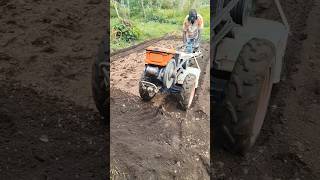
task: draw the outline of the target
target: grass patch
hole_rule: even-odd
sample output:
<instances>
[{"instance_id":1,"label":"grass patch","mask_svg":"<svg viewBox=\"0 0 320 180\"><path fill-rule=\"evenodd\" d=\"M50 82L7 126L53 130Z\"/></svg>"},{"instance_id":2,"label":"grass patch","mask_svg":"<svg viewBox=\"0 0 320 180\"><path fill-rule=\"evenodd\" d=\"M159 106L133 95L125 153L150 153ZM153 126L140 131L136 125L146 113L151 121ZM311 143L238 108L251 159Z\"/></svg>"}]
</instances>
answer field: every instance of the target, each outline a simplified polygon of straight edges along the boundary
<instances>
[{"instance_id":1,"label":"grass patch","mask_svg":"<svg viewBox=\"0 0 320 180\"><path fill-rule=\"evenodd\" d=\"M188 13L189 10L179 11L172 9L150 9L146 11L147 17L148 18L144 18L140 16L134 16L130 17L130 23L133 27L138 33L138 37L133 40L127 41L123 39L116 38L111 31L111 52L114 52L120 49L126 48L145 41L148 40L158 38L168 34L182 35L182 27L184 19ZM196 9L203 17L205 22L204 29L202 35L202 40L208 41L210 38L210 6L206 6ZM111 17L111 30L115 27L115 25L119 24L120 20L115 17Z\"/></svg>"},{"instance_id":2,"label":"grass patch","mask_svg":"<svg viewBox=\"0 0 320 180\"><path fill-rule=\"evenodd\" d=\"M180 33L182 28L181 29L181 25L166 23L153 22L153 21L146 22L142 19L138 20L132 20L131 23L138 29L140 33L139 37L135 40L130 42L127 42L123 40L114 38L115 37L111 35L111 52L113 52L120 49L129 47L136 44L152 39L161 37L167 34L173 34ZM119 19L111 19L111 26L116 23Z\"/></svg>"}]
</instances>

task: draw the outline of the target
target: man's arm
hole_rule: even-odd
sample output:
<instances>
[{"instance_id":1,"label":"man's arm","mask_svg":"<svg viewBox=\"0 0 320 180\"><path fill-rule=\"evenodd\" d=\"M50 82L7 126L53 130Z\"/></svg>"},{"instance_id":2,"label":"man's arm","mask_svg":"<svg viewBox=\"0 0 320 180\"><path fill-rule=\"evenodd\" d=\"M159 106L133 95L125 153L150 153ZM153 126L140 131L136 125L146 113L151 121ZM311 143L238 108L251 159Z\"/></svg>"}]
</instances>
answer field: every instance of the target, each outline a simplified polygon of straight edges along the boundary
<instances>
[{"instance_id":1,"label":"man's arm","mask_svg":"<svg viewBox=\"0 0 320 180\"><path fill-rule=\"evenodd\" d=\"M200 20L199 22L198 35L197 40L200 44L201 39L202 31L204 27L204 21L202 16L200 14L199 16Z\"/></svg>"},{"instance_id":2,"label":"man's arm","mask_svg":"<svg viewBox=\"0 0 320 180\"><path fill-rule=\"evenodd\" d=\"M183 43L186 43L186 33L188 32L184 31L183 32Z\"/></svg>"},{"instance_id":3,"label":"man's arm","mask_svg":"<svg viewBox=\"0 0 320 180\"><path fill-rule=\"evenodd\" d=\"M183 43L186 43L187 39L187 29L188 15L187 15L184 20L183 25Z\"/></svg>"}]
</instances>

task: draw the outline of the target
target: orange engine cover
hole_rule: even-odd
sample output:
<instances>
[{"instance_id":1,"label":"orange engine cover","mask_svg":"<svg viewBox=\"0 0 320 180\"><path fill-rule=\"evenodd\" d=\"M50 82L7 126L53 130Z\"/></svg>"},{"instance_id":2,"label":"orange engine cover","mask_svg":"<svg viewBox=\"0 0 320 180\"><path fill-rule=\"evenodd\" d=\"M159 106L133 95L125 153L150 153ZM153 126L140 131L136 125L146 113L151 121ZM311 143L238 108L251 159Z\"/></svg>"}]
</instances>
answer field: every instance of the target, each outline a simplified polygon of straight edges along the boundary
<instances>
[{"instance_id":1,"label":"orange engine cover","mask_svg":"<svg viewBox=\"0 0 320 180\"><path fill-rule=\"evenodd\" d=\"M145 63L147 64L151 64L161 66L166 66L169 61L176 55L176 51L172 49L160 48L152 47L148 47L146 50L146 56Z\"/></svg>"}]
</instances>

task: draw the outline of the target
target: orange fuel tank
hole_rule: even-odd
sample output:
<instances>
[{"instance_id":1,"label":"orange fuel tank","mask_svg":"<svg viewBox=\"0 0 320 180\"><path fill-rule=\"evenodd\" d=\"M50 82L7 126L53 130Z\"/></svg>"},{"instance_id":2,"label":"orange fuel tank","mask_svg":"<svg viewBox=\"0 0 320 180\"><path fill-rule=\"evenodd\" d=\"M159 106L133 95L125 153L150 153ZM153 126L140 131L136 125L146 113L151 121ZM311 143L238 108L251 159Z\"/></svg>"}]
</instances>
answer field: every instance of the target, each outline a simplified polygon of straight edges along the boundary
<instances>
[{"instance_id":1,"label":"orange fuel tank","mask_svg":"<svg viewBox=\"0 0 320 180\"><path fill-rule=\"evenodd\" d=\"M151 46L151 47L146 48L146 56L145 63L147 64L151 64L161 66L166 66L167 64L171 59L175 57L176 53L177 52L173 49L170 49L154 47Z\"/></svg>"}]
</instances>

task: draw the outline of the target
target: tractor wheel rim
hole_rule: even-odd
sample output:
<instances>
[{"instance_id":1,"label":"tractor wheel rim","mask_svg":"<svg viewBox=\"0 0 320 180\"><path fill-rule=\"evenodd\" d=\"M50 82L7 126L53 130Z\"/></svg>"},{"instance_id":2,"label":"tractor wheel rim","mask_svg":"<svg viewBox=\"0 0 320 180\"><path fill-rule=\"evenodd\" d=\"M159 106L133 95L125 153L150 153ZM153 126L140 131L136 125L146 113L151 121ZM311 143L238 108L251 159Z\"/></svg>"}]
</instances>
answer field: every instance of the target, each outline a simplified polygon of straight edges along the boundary
<instances>
[{"instance_id":1,"label":"tractor wheel rim","mask_svg":"<svg viewBox=\"0 0 320 180\"><path fill-rule=\"evenodd\" d=\"M166 73L165 80L164 78L166 88L170 88L173 83L174 79L173 77L172 79L172 77L174 70L175 66L174 68L175 65L174 62L170 61L172 62L169 62L166 69L169 71Z\"/></svg>"},{"instance_id":2,"label":"tractor wheel rim","mask_svg":"<svg viewBox=\"0 0 320 180\"><path fill-rule=\"evenodd\" d=\"M254 119L253 132L251 137L250 140L251 145L253 145L255 141L258 136L263 124L268 107L270 97L271 93L272 84L271 79L271 69L268 68L267 72L265 74L258 99L256 113Z\"/></svg>"}]
</instances>

